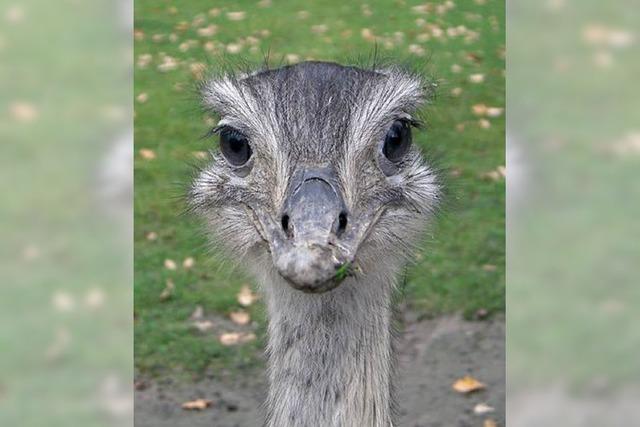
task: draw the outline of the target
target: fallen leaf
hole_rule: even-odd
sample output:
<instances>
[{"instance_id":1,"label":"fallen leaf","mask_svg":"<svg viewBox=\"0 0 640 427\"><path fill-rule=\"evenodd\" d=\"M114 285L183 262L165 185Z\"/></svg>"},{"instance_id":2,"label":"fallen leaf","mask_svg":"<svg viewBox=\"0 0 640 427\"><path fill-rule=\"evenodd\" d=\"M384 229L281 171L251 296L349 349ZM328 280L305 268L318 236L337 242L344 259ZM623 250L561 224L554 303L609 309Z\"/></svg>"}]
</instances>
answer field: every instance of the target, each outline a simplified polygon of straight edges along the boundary
<instances>
[{"instance_id":1,"label":"fallen leaf","mask_svg":"<svg viewBox=\"0 0 640 427\"><path fill-rule=\"evenodd\" d=\"M480 83L484 82L485 78L484 74L478 74L471 74L469 77L469 81L472 83Z\"/></svg>"},{"instance_id":2,"label":"fallen leaf","mask_svg":"<svg viewBox=\"0 0 640 427\"><path fill-rule=\"evenodd\" d=\"M309 18L310 14L309 12L305 10L300 10L302 11L298 11L296 15L299 20L303 20Z\"/></svg>"},{"instance_id":3,"label":"fallen leaf","mask_svg":"<svg viewBox=\"0 0 640 427\"><path fill-rule=\"evenodd\" d=\"M202 306L200 305L198 305L193 312L190 317L191 320L197 320L202 318L204 314L204 311Z\"/></svg>"},{"instance_id":4,"label":"fallen leaf","mask_svg":"<svg viewBox=\"0 0 640 427\"><path fill-rule=\"evenodd\" d=\"M495 265L489 264L485 264L481 266L484 271L491 272L496 271L497 267Z\"/></svg>"},{"instance_id":5,"label":"fallen leaf","mask_svg":"<svg viewBox=\"0 0 640 427\"><path fill-rule=\"evenodd\" d=\"M501 116L504 110L503 108L495 107L489 107L488 109L487 107L486 115L493 118Z\"/></svg>"},{"instance_id":6,"label":"fallen leaf","mask_svg":"<svg viewBox=\"0 0 640 427\"><path fill-rule=\"evenodd\" d=\"M174 57L168 56L164 56L166 57L163 57L162 63L158 65L157 69L161 72L167 72L173 70L175 70L178 66L178 61L173 58Z\"/></svg>"},{"instance_id":7,"label":"fallen leaf","mask_svg":"<svg viewBox=\"0 0 640 427\"><path fill-rule=\"evenodd\" d=\"M195 261L193 257L187 257L183 262L183 268L187 269L191 269L195 264Z\"/></svg>"},{"instance_id":8,"label":"fallen leaf","mask_svg":"<svg viewBox=\"0 0 640 427\"><path fill-rule=\"evenodd\" d=\"M451 386L454 390L460 393L468 393L486 388L484 387L486 386L474 378L470 376L466 376L459 379Z\"/></svg>"},{"instance_id":9,"label":"fallen leaf","mask_svg":"<svg viewBox=\"0 0 640 427\"><path fill-rule=\"evenodd\" d=\"M478 121L478 125L483 129L487 129L491 127L491 124L489 120L483 118Z\"/></svg>"},{"instance_id":10,"label":"fallen leaf","mask_svg":"<svg viewBox=\"0 0 640 427\"><path fill-rule=\"evenodd\" d=\"M238 43L230 43L226 46L226 50L228 53L235 54L240 53L242 49L242 45Z\"/></svg>"},{"instance_id":11,"label":"fallen leaf","mask_svg":"<svg viewBox=\"0 0 640 427\"><path fill-rule=\"evenodd\" d=\"M494 181L498 181L506 177L506 168L503 166L498 166L496 169L482 174L482 178L487 178Z\"/></svg>"},{"instance_id":12,"label":"fallen leaf","mask_svg":"<svg viewBox=\"0 0 640 427\"><path fill-rule=\"evenodd\" d=\"M300 62L300 56L296 54L287 54L285 57L286 60L288 64L294 64Z\"/></svg>"},{"instance_id":13,"label":"fallen leaf","mask_svg":"<svg viewBox=\"0 0 640 427\"><path fill-rule=\"evenodd\" d=\"M497 423L494 420L490 419L486 419L483 424L483 427L497 427Z\"/></svg>"},{"instance_id":14,"label":"fallen leaf","mask_svg":"<svg viewBox=\"0 0 640 427\"><path fill-rule=\"evenodd\" d=\"M88 308L95 309L101 307L104 303L105 299L105 295L102 290L98 288L93 289L89 290L85 297L85 304Z\"/></svg>"},{"instance_id":15,"label":"fallen leaf","mask_svg":"<svg viewBox=\"0 0 640 427\"><path fill-rule=\"evenodd\" d=\"M210 37L216 34L218 30L217 26L213 24L210 24L210 25L206 27L200 28L197 30L197 34L201 37Z\"/></svg>"},{"instance_id":16,"label":"fallen leaf","mask_svg":"<svg viewBox=\"0 0 640 427\"><path fill-rule=\"evenodd\" d=\"M320 35L326 33L328 29L328 26L324 24L320 24L318 25L314 25L311 27L311 31L312 33Z\"/></svg>"},{"instance_id":17,"label":"fallen leaf","mask_svg":"<svg viewBox=\"0 0 640 427\"><path fill-rule=\"evenodd\" d=\"M461 66L457 64L453 64L451 67L451 71L454 73L460 73L462 71L462 67Z\"/></svg>"},{"instance_id":18,"label":"fallen leaf","mask_svg":"<svg viewBox=\"0 0 640 427\"><path fill-rule=\"evenodd\" d=\"M203 151L196 151L191 154L196 158L201 159L207 159L208 155L207 152Z\"/></svg>"},{"instance_id":19,"label":"fallen leaf","mask_svg":"<svg viewBox=\"0 0 640 427\"><path fill-rule=\"evenodd\" d=\"M22 101L15 101L10 106L10 113L13 119L17 121L24 122L30 122L37 118L38 114L38 111L35 106L29 103Z\"/></svg>"},{"instance_id":20,"label":"fallen leaf","mask_svg":"<svg viewBox=\"0 0 640 427\"><path fill-rule=\"evenodd\" d=\"M213 8L208 11L209 16L214 17L216 17L220 15L221 11L219 8Z\"/></svg>"},{"instance_id":21,"label":"fallen leaf","mask_svg":"<svg viewBox=\"0 0 640 427\"><path fill-rule=\"evenodd\" d=\"M139 150L139 153L142 158L146 160L152 160L156 158L156 154L153 150L144 148Z\"/></svg>"},{"instance_id":22,"label":"fallen leaf","mask_svg":"<svg viewBox=\"0 0 640 427\"><path fill-rule=\"evenodd\" d=\"M432 8L432 4L428 3L420 5L414 6L411 8L414 13L422 14L426 14L430 12Z\"/></svg>"},{"instance_id":23,"label":"fallen leaf","mask_svg":"<svg viewBox=\"0 0 640 427\"><path fill-rule=\"evenodd\" d=\"M57 291L53 297L52 302L53 305L56 310L62 312L68 312L72 311L75 307L75 300L71 294L61 291Z\"/></svg>"},{"instance_id":24,"label":"fallen leaf","mask_svg":"<svg viewBox=\"0 0 640 427\"><path fill-rule=\"evenodd\" d=\"M242 11L239 11L235 12L227 12L226 16L228 17L226 18L232 21L239 21L245 19L246 15L246 12Z\"/></svg>"},{"instance_id":25,"label":"fallen leaf","mask_svg":"<svg viewBox=\"0 0 640 427\"><path fill-rule=\"evenodd\" d=\"M205 332L210 330L214 328L214 325L212 321L208 320L198 320L194 322L193 321L193 326L201 332Z\"/></svg>"},{"instance_id":26,"label":"fallen leaf","mask_svg":"<svg viewBox=\"0 0 640 427\"><path fill-rule=\"evenodd\" d=\"M147 240L152 241L153 241L157 240L158 236L157 232L151 231L146 234L146 236Z\"/></svg>"},{"instance_id":27,"label":"fallen leaf","mask_svg":"<svg viewBox=\"0 0 640 427\"><path fill-rule=\"evenodd\" d=\"M173 294L175 287L174 283L171 279L167 279L165 289L161 292L160 297L159 297L161 301L165 301L169 299Z\"/></svg>"},{"instance_id":28,"label":"fallen leaf","mask_svg":"<svg viewBox=\"0 0 640 427\"><path fill-rule=\"evenodd\" d=\"M426 53L425 52L424 48L416 44L411 44L410 46L409 44L408 51L411 53L416 55L417 56L422 56Z\"/></svg>"},{"instance_id":29,"label":"fallen leaf","mask_svg":"<svg viewBox=\"0 0 640 427\"><path fill-rule=\"evenodd\" d=\"M375 41L375 36L372 30L368 28L364 28L361 30L361 34L362 38L368 41Z\"/></svg>"},{"instance_id":30,"label":"fallen leaf","mask_svg":"<svg viewBox=\"0 0 640 427\"><path fill-rule=\"evenodd\" d=\"M186 410L203 410L211 406L213 402L211 400L205 399L197 399L195 400L186 402L181 405L182 408Z\"/></svg>"},{"instance_id":31,"label":"fallen leaf","mask_svg":"<svg viewBox=\"0 0 640 427\"><path fill-rule=\"evenodd\" d=\"M479 116L483 116L487 114L487 111L488 107L484 104L476 104L472 106L472 110L474 114L475 115Z\"/></svg>"},{"instance_id":32,"label":"fallen leaf","mask_svg":"<svg viewBox=\"0 0 640 427\"><path fill-rule=\"evenodd\" d=\"M252 341L256 339L256 335L251 332L230 332L226 333L222 333L219 337L219 340L221 344L225 346L229 346L246 343Z\"/></svg>"},{"instance_id":33,"label":"fallen leaf","mask_svg":"<svg viewBox=\"0 0 640 427\"><path fill-rule=\"evenodd\" d=\"M484 403L480 403L476 405L475 406L473 410L475 414L480 415L486 414L494 411L494 408Z\"/></svg>"},{"instance_id":34,"label":"fallen leaf","mask_svg":"<svg viewBox=\"0 0 640 427\"><path fill-rule=\"evenodd\" d=\"M248 312L240 310L241 311L235 311L230 313L229 316L231 320L235 323L239 325L246 325L250 323L250 315Z\"/></svg>"},{"instance_id":35,"label":"fallen leaf","mask_svg":"<svg viewBox=\"0 0 640 427\"><path fill-rule=\"evenodd\" d=\"M148 94L143 92L144 93L140 93L136 98L136 100L140 103L146 103L149 97Z\"/></svg>"},{"instance_id":36,"label":"fallen leaf","mask_svg":"<svg viewBox=\"0 0 640 427\"><path fill-rule=\"evenodd\" d=\"M244 307L247 307L251 305L258 299L257 295L252 292L251 288L247 285L242 285L241 289L237 295L237 300L240 305Z\"/></svg>"},{"instance_id":37,"label":"fallen leaf","mask_svg":"<svg viewBox=\"0 0 640 427\"><path fill-rule=\"evenodd\" d=\"M451 90L451 95L456 97L462 94L462 88L458 87L456 87Z\"/></svg>"},{"instance_id":38,"label":"fallen leaf","mask_svg":"<svg viewBox=\"0 0 640 427\"><path fill-rule=\"evenodd\" d=\"M171 259L165 259L164 263L164 267L169 270L176 270L177 266L175 261Z\"/></svg>"}]
</instances>

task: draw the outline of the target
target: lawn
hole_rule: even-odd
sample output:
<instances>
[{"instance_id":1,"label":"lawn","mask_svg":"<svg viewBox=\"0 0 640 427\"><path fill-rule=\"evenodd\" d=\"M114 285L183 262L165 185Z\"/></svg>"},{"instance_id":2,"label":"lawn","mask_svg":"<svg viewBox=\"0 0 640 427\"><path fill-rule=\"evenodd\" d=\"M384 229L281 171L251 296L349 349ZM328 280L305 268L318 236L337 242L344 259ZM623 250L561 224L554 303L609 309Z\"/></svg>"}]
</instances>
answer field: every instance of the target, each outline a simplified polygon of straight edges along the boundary
<instances>
[{"instance_id":1,"label":"lawn","mask_svg":"<svg viewBox=\"0 0 640 427\"><path fill-rule=\"evenodd\" d=\"M505 184L500 167L504 165L504 2L495 0L424 3L399 1L344 2L248 1L160 1L140 0L135 2L135 322L135 361L138 374L153 375L180 373L196 376L211 370L244 368L256 365L256 355L264 340L264 316L261 304L253 305L249 311L255 321L258 339L246 345L226 347L217 342L218 329L203 333L196 330L188 319L198 304L209 314L222 317L239 308L236 293L250 279L209 248L197 218L185 214L184 194L201 153L216 147L216 140L201 138L216 121L201 111L195 89L203 65L215 70L225 60L260 63L268 52L270 65L309 59L343 61L369 55L376 49L381 56L411 63L439 81L438 96L425 112L427 127L413 137L442 172L446 187L446 202L428 234L416 263L408 268L401 290L412 309L425 316L460 311L470 318L504 312L505 211ZM168 298L160 298L169 281L175 285ZM174 260L176 269L166 268L164 260ZM192 268L182 267L188 257L195 261Z\"/></svg>"}]
</instances>

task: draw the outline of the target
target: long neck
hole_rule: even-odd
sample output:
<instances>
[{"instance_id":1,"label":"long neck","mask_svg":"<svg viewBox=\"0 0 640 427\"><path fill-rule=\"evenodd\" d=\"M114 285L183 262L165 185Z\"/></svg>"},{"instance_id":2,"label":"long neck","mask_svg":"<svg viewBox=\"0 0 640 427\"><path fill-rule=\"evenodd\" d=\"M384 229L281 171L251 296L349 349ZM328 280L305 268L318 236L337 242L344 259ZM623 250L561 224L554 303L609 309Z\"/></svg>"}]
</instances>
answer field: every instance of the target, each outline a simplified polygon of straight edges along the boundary
<instances>
[{"instance_id":1,"label":"long neck","mask_svg":"<svg viewBox=\"0 0 640 427\"><path fill-rule=\"evenodd\" d=\"M268 346L270 387L267 405L267 426L359 426L388 427L393 424L391 411L392 337L390 331L392 282L380 277L376 280L349 279L332 291L322 294L304 294L279 281L266 285L269 319L269 341Z\"/></svg>"}]
</instances>

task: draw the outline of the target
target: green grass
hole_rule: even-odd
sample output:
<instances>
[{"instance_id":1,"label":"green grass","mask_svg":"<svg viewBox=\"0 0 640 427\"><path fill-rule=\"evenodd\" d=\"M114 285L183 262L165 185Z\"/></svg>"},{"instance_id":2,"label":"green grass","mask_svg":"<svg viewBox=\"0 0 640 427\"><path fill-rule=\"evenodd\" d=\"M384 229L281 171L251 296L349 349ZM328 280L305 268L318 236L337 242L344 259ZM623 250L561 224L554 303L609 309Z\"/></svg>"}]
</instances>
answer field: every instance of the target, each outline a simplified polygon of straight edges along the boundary
<instances>
[{"instance_id":1,"label":"green grass","mask_svg":"<svg viewBox=\"0 0 640 427\"><path fill-rule=\"evenodd\" d=\"M135 342L136 370L145 374L183 373L198 375L207 370L244 368L252 365L263 340L264 318L261 305L251 308L260 325L257 342L237 347L222 347L214 334L196 333L187 320L196 305L203 305L205 312L223 315L238 308L235 296L241 284L250 280L222 260L219 254L209 251L198 220L182 214L185 205L182 198L193 171L193 152L215 148L215 140L199 138L208 130L207 119L199 109L189 63L206 63L215 68L218 56L204 50L204 42L233 43L240 37L255 36L259 45L252 52L246 44L237 56L258 64L268 50L274 65L290 54L324 60L339 60L372 54L375 45L362 37L362 28L368 28L378 37L379 54L400 60L429 58L423 72L440 80L439 95L426 112L428 127L414 139L435 162L447 184L447 202L428 235L418 261L408 269L402 292L413 308L428 316L457 311L471 317L480 308L492 313L504 311L504 180L485 179L482 175L504 164L504 116L490 119L491 127L483 130L471 110L475 103L504 108L504 3L489 0L482 6L468 0L443 13L418 14L411 10L417 2L369 1L370 17L358 2L328 1L315 3L279 1L264 9L253 1L215 2L221 13L217 18L207 14L213 3L206 1L173 2L136 1L135 29L145 37L135 42L135 59L144 54L154 55L147 68L135 67L135 94L148 93L148 102L136 102L135 131ZM415 23L419 18L444 30L445 36L421 42L418 35L432 31ZM214 23L219 29L212 37L200 37L191 23L200 14L205 18L200 28ZM161 51L179 60L179 68L162 74L157 70ZM478 39L468 42L462 36L448 37L445 30L462 25L478 34ZM169 278L177 285L172 298L162 302L159 296ZM226 19L227 11L246 11L245 19L237 22ZM143 148L155 150L156 159L146 161L137 153ZM197 262L191 270L181 268L182 259L192 256ZM162 267L166 258L176 260L179 268L173 272ZM424 48L426 57L419 58L409 51L410 44ZM198 41L187 52L180 51L179 45L189 39ZM484 82L476 85L468 80L470 74L484 74ZM317 25L326 25L326 32L318 34L311 29ZM159 236L154 242L145 237L152 231ZM462 88L460 96L450 95L453 88ZM298 17L301 10L309 11L306 20ZM162 41L153 41L153 34L165 35ZM458 74L451 70L455 63L463 68ZM190 23L187 29L178 24L183 21ZM178 39L171 41L172 32Z\"/></svg>"}]
</instances>

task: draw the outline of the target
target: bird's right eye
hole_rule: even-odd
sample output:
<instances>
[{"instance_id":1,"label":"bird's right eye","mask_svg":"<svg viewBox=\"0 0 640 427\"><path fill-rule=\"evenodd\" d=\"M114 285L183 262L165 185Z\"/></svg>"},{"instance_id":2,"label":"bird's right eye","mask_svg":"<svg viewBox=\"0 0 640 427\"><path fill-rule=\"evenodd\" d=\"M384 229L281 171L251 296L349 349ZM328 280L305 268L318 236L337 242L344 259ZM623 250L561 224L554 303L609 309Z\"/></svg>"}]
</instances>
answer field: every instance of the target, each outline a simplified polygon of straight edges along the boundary
<instances>
[{"instance_id":1,"label":"bird's right eye","mask_svg":"<svg viewBox=\"0 0 640 427\"><path fill-rule=\"evenodd\" d=\"M220 148L223 155L229 164L236 167L242 166L247 163L251 156L252 152L249 142L246 136L234 129L227 128L220 131Z\"/></svg>"}]
</instances>

